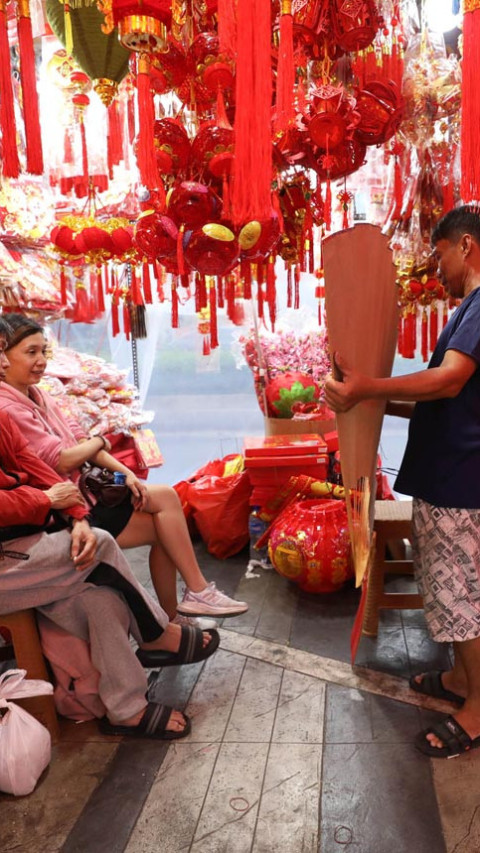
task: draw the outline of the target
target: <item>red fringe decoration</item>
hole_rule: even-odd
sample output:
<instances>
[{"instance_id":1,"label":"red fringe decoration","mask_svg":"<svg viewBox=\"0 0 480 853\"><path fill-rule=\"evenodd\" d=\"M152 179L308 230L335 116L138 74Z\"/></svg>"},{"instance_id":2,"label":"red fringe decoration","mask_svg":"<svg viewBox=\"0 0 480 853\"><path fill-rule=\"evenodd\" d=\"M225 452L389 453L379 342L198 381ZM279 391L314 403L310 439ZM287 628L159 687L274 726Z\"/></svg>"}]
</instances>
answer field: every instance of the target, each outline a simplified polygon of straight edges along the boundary
<instances>
[{"instance_id":1,"label":"red fringe decoration","mask_svg":"<svg viewBox=\"0 0 480 853\"><path fill-rule=\"evenodd\" d=\"M225 296L227 308L227 316L229 320L233 321L235 314L235 282L233 277L229 276L226 283L225 292ZM218 307L222 308L223 306L220 299L220 290L218 290ZM223 296L222 299L223 302Z\"/></svg>"},{"instance_id":2,"label":"red fringe decoration","mask_svg":"<svg viewBox=\"0 0 480 853\"><path fill-rule=\"evenodd\" d=\"M294 309L298 309L300 305L300 272L301 272L299 264L295 265L294 284L294 306L293 304Z\"/></svg>"},{"instance_id":3,"label":"red fringe decoration","mask_svg":"<svg viewBox=\"0 0 480 853\"><path fill-rule=\"evenodd\" d=\"M203 343L202 347L203 355L207 356L211 354L211 349L210 338L208 334L203 335Z\"/></svg>"},{"instance_id":4,"label":"red fringe decoration","mask_svg":"<svg viewBox=\"0 0 480 853\"><path fill-rule=\"evenodd\" d=\"M404 358L414 358L416 343L416 314L415 310L407 309L407 311L404 322L403 341L403 352L402 354Z\"/></svg>"},{"instance_id":5,"label":"red fringe decoration","mask_svg":"<svg viewBox=\"0 0 480 853\"><path fill-rule=\"evenodd\" d=\"M73 150L70 129L66 127L64 135L64 155L63 160L64 164L73 164Z\"/></svg>"},{"instance_id":6,"label":"red fringe decoration","mask_svg":"<svg viewBox=\"0 0 480 853\"><path fill-rule=\"evenodd\" d=\"M218 337L217 312L216 291L215 285L213 279L209 282L209 296L210 318L210 341L211 349L218 348L219 344Z\"/></svg>"},{"instance_id":7,"label":"red fringe decoration","mask_svg":"<svg viewBox=\"0 0 480 853\"><path fill-rule=\"evenodd\" d=\"M478 155L478 130L480 126L480 99L478 95L478 70L480 66L480 7L471 12L466 12L463 17L463 47L461 105L461 196L464 203L480 200L480 159Z\"/></svg>"},{"instance_id":8,"label":"red fringe decoration","mask_svg":"<svg viewBox=\"0 0 480 853\"><path fill-rule=\"evenodd\" d=\"M165 296L163 288L164 283L165 279L165 273L164 269L161 264L157 261L155 261L154 265L156 281L156 285L157 295L160 303L163 303L165 300Z\"/></svg>"},{"instance_id":9,"label":"red fringe decoration","mask_svg":"<svg viewBox=\"0 0 480 853\"><path fill-rule=\"evenodd\" d=\"M17 0L17 23L20 58L20 73L23 102L23 114L25 130L26 150L26 170L32 174L41 175L44 168L37 87L36 82L35 57L29 6L28 0Z\"/></svg>"},{"instance_id":10,"label":"red fringe decoration","mask_svg":"<svg viewBox=\"0 0 480 853\"><path fill-rule=\"evenodd\" d=\"M231 58L235 58L236 48L236 4L235 0L218 0L218 25L219 47L219 53L227 56Z\"/></svg>"},{"instance_id":11,"label":"red fringe decoration","mask_svg":"<svg viewBox=\"0 0 480 853\"><path fill-rule=\"evenodd\" d=\"M105 305L103 289L102 274L101 268L97 266L95 273L95 286L96 292L98 313L103 314L105 311Z\"/></svg>"},{"instance_id":12,"label":"red fringe decoration","mask_svg":"<svg viewBox=\"0 0 480 853\"><path fill-rule=\"evenodd\" d=\"M403 202L403 186L401 168L398 156L395 156L394 161L394 196L395 204L393 216L396 220L400 216Z\"/></svg>"},{"instance_id":13,"label":"red fringe decoration","mask_svg":"<svg viewBox=\"0 0 480 853\"><path fill-rule=\"evenodd\" d=\"M263 320L264 316L264 297L262 288L261 283L257 280L257 294L258 316L259 320Z\"/></svg>"},{"instance_id":14,"label":"red fringe decoration","mask_svg":"<svg viewBox=\"0 0 480 853\"><path fill-rule=\"evenodd\" d=\"M438 307L436 301L430 305L430 340L429 344L430 348L430 352L433 352L437 343L438 337Z\"/></svg>"},{"instance_id":15,"label":"red fringe decoration","mask_svg":"<svg viewBox=\"0 0 480 853\"><path fill-rule=\"evenodd\" d=\"M92 316L90 300L86 288L84 284L77 282L75 288L76 299L73 313L72 322L77 323L88 323L92 322Z\"/></svg>"},{"instance_id":16,"label":"red fringe decoration","mask_svg":"<svg viewBox=\"0 0 480 853\"><path fill-rule=\"evenodd\" d=\"M243 0L238 4L237 17L237 53L234 174L232 200L232 217L235 225L254 220L262 221L269 218L271 207L272 150L271 137L271 120L272 80L270 55L271 23L270 3L260 0Z\"/></svg>"},{"instance_id":17,"label":"red fringe decoration","mask_svg":"<svg viewBox=\"0 0 480 853\"><path fill-rule=\"evenodd\" d=\"M179 328L179 305L178 298L177 285L175 280L172 275L171 288L171 322L172 328Z\"/></svg>"},{"instance_id":18,"label":"red fringe decoration","mask_svg":"<svg viewBox=\"0 0 480 853\"><path fill-rule=\"evenodd\" d=\"M280 41L278 59L276 87L276 114L274 128L277 133L284 131L295 120L294 97L295 73L293 47L293 29L292 6L291 0L282 0L281 6L282 10L280 18Z\"/></svg>"},{"instance_id":19,"label":"red fringe decoration","mask_svg":"<svg viewBox=\"0 0 480 853\"><path fill-rule=\"evenodd\" d=\"M113 177L113 167L121 162L123 155L123 150L121 125L118 102L115 98L108 107L107 114L108 121L107 140L107 153L109 176L111 180Z\"/></svg>"},{"instance_id":20,"label":"red fringe decoration","mask_svg":"<svg viewBox=\"0 0 480 853\"><path fill-rule=\"evenodd\" d=\"M16 138L16 129L10 60L10 51L8 39L7 20L5 5L5 0L0 0L0 90L1 94L0 101L0 127L2 139L2 173L4 177L18 178L20 170Z\"/></svg>"},{"instance_id":21,"label":"red fringe decoration","mask_svg":"<svg viewBox=\"0 0 480 853\"><path fill-rule=\"evenodd\" d=\"M113 337L115 337L119 334L120 330L119 322L118 299L118 290L115 290L112 295L111 304L112 333Z\"/></svg>"},{"instance_id":22,"label":"red fringe decoration","mask_svg":"<svg viewBox=\"0 0 480 853\"><path fill-rule=\"evenodd\" d=\"M148 54L141 53L138 59L137 90L139 126L137 149L137 162L142 184L151 189L156 188L159 192L159 197L164 196L163 186L159 177L155 153L154 138L154 128L155 116L153 96L150 85L150 59Z\"/></svg>"},{"instance_id":23,"label":"red fringe decoration","mask_svg":"<svg viewBox=\"0 0 480 853\"><path fill-rule=\"evenodd\" d=\"M292 270L291 265L292 264L288 263L287 268L287 308L292 308Z\"/></svg>"},{"instance_id":24,"label":"red fringe decoration","mask_svg":"<svg viewBox=\"0 0 480 853\"><path fill-rule=\"evenodd\" d=\"M217 275L216 283L217 299L217 303L219 308L224 308L225 300L225 283L223 277Z\"/></svg>"},{"instance_id":25,"label":"red fringe decoration","mask_svg":"<svg viewBox=\"0 0 480 853\"><path fill-rule=\"evenodd\" d=\"M428 328L427 313L424 307L422 314L421 329L421 349L423 361L426 362L428 359Z\"/></svg>"},{"instance_id":26,"label":"red fringe decoration","mask_svg":"<svg viewBox=\"0 0 480 853\"><path fill-rule=\"evenodd\" d=\"M109 294L113 294L116 290L118 283L115 267L112 265L110 269L110 279L107 286L106 292Z\"/></svg>"},{"instance_id":27,"label":"red fringe decoration","mask_svg":"<svg viewBox=\"0 0 480 853\"><path fill-rule=\"evenodd\" d=\"M123 316L123 322L124 332L127 340L130 340L131 330L131 322L129 309L126 300L123 300L122 312Z\"/></svg>"},{"instance_id":28,"label":"red fringe decoration","mask_svg":"<svg viewBox=\"0 0 480 853\"><path fill-rule=\"evenodd\" d=\"M325 201L324 208L323 218L325 223L326 230L331 231L331 219L332 205L331 186L329 178L326 183Z\"/></svg>"},{"instance_id":29,"label":"red fringe decoration","mask_svg":"<svg viewBox=\"0 0 480 853\"><path fill-rule=\"evenodd\" d=\"M266 297L268 306L271 325L271 331L275 332L276 312L276 290L275 257L271 254L268 259L267 270L267 286Z\"/></svg>"},{"instance_id":30,"label":"red fringe decoration","mask_svg":"<svg viewBox=\"0 0 480 853\"><path fill-rule=\"evenodd\" d=\"M248 259L241 259L240 271L241 277L243 281L243 296L245 300L251 299L252 293L252 275L251 264Z\"/></svg>"},{"instance_id":31,"label":"red fringe decoration","mask_svg":"<svg viewBox=\"0 0 480 853\"><path fill-rule=\"evenodd\" d=\"M60 287L61 305L66 307L67 303L67 281L64 266L62 263L60 266Z\"/></svg>"},{"instance_id":32,"label":"red fringe decoration","mask_svg":"<svg viewBox=\"0 0 480 853\"><path fill-rule=\"evenodd\" d=\"M195 296L196 312L201 311L202 309L207 307L207 294L205 276L201 274L196 275L195 290Z\"/></svg>"},{"instance_id":33,"label":"red fringe decoration","mask_svg":"<svg viewBox=\"0 0 480 853\"><path fill-rule=\"evenodd\" d=\"M177 259L178 272L181 277L185 274L185 267L183 249L183 239L185 228L182 224L178 230L176 243Z\"/></svg>"},{"instance_id":34,"label":"red fringe decoration","mask_svg":"<svg viewBox=\"0 0 480 853\"><path fill-rule=\"evenodd\" d=\"M143 287L144 299L146 304L152 304L153 300L149 267L149 263L144 262L142 266L143 278Z\"/></svg>"},{"instance_id":35,"label":"red fringe decoration","mask_svg":"<svg viewBox=\"0 0 480 853\"><path fill-rule=\"evenodd\" d=\"M127 97L127 118L128 138L130 145L134 145L133 144L135 137L135 109L133 97Z\"/></svg>"},{"instance_id":36,"label":"red fringe decoration","mask_svg":"<svg viewBox=\"0 0 480 853\"><path fill-rule=\"evenodd\" d=\"M401 314L399 316L398 325L397 348L399 354L403 356L403 318Z\"/></svg>"},{"instance_id":37,"label":"red fringe decoration","mask_svg":"<svg viewBox=\"0 0 480 853\"><path fill-rule=\"evenodd\" d=\"M136 272L136 268L132 265L130 268L131 272L131 280L130 289L131 297L132 301L135 306L139 306L144 304L142 295Z\"/></svg>"}]
</instances>

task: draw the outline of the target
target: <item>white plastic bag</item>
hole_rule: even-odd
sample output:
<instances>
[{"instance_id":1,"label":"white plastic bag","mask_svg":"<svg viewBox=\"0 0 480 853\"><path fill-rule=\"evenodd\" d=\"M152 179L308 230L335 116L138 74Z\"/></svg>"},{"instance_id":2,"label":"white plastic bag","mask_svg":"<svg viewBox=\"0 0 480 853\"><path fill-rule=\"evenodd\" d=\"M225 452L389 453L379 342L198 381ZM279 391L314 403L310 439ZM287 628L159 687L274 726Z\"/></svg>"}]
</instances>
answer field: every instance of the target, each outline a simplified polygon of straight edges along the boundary
<instances>
[{"instance_id":1,"label":"white plastic bag","mask_svg":"<svg viewBox=\"0 0 480 853\"><path fill-rule=\"evenodd\" d=\"M26 670L9 670L0 677L0 752L0 791L17 795L25 795L32 792L43 770L48 766L51 756L51 737L47 729L30 714L8 699L53 693L53 686L46 681L38 680L25 680Z\"/></svg>"}]
</instances>

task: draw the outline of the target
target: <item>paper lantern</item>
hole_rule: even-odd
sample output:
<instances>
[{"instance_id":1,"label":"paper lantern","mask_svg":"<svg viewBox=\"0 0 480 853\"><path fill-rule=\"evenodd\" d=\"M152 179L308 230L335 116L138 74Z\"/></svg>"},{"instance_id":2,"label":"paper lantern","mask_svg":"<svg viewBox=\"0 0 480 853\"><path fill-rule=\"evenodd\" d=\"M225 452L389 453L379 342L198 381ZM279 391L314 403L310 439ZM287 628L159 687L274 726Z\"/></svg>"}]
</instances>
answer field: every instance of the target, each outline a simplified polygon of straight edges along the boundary
<instances>
[{"instance_id":1,"label":"paper lantern","mask_svg":"<svg viewBox=\"0 0 480 853\"><path fill-rule=\"evenodd\" d=\"M288 579L296 583L305 591L315 593L328 593L336 591L353 575L353 569L351 564L347 514L344 500L305 500L293 503L282 512L273 526L269 541L269 557L277 572Z\"/></svg>"}]
</instances>

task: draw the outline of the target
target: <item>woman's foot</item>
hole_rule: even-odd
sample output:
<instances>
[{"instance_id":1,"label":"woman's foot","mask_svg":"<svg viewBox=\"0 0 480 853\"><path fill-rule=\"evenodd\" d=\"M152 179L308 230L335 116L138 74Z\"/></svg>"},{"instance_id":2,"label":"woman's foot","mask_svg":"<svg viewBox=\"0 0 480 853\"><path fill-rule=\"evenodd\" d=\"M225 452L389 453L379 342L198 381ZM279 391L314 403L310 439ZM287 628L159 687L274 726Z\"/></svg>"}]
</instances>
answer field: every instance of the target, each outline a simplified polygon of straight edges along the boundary
<instances>
[{"instance_id":1,"label":"woman's foot","mask_svg":"<svg viewBox=\"0 0 480 853\"><path fill-rule=\"evenodd\" d=\"M186 720L182 712L172 709L169 719L165 727L165 731L181 732L186 728ZM134 716L118 722L118 725L129 727L136 727L142 720L144 716L146 707L144 709Z\"/></svg>"},{"instance_id":2,"label":"woman's foot","mask_svg":"<svg viewBox=\"0 0 480 853\"><path fill-rule=\"evenodd\" d=\"M411 677L409 683L411 688L420 694L463 705L467 694L467 685L459 680L454 670L447 671L435 670L431 670Z\"/></svg>"},{"instance_id":3,"label":"woman's foot","mask_svg":"<svg viewBox=\"0 0 480 853\"><path fill-rule=\"evenodd\" d=\"M240 615L248 610L248 604L243 601L238 601L231 598L216 588L215 582L210 582L204 589L195 592L188 588L186 590L182 600L176 609L180 614L190 616L203 616L226 617Z\"/></svg>"},{"instance_id":4,"label":"woman's foot","mask_svg":"<svg viewBox=\"0 0 480 853\"><path fill-rule=\"evenodd\" d=\"M140 644L140 648L146 651L153 651L160 650L174 652L178 652L180 646L181 636L181 625L169 622L160 637L153 641ZM211 635L207 633L203 633L203 647L206 648L211 640Z\"/></svg>"}]
</instances>

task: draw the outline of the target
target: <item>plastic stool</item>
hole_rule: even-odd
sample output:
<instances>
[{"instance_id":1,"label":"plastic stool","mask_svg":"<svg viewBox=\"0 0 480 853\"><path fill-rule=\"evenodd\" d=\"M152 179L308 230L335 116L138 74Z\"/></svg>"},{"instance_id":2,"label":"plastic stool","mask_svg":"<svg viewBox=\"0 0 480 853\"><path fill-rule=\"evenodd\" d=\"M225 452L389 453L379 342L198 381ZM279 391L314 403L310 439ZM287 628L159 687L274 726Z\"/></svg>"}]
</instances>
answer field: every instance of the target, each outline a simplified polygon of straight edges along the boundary
<instances>
[{"instance_id":1,"label":"plastic stool","mask_svg":"<svg viewBox=\"0 0 480 853\"><path fill-rule=\"evenodd\" d=\"M413 574L413 561L404 559L386 559L387 543L411 538L412 501L386 501L375 501L374 532L375 542L373 551L374 556L369 569L369 577L362 632L366 636L377 636L378 632L379 610L383 608L390 609L423 609L422 596L417 593L386 593L384 589L385 575L390 573L399 574Z\"/></svg>"},{"instance_id":2,"label":"plastic stool","mask_svg":"<svg viewBox=\"0 0 480 853\"><path fill-rule=\"evenodd\" d=\"M49 680L42 651L34 610L28 609L5 615L0 615L0 626L7 628L10 633L15 657L18 669L25 669L27 673L27 678ZM23 707L44 725L49 730L53 743L59 739L59 728L53 695L48 695L29 697L17 700L13 700Z\"/></svg>"}]
</instances>

